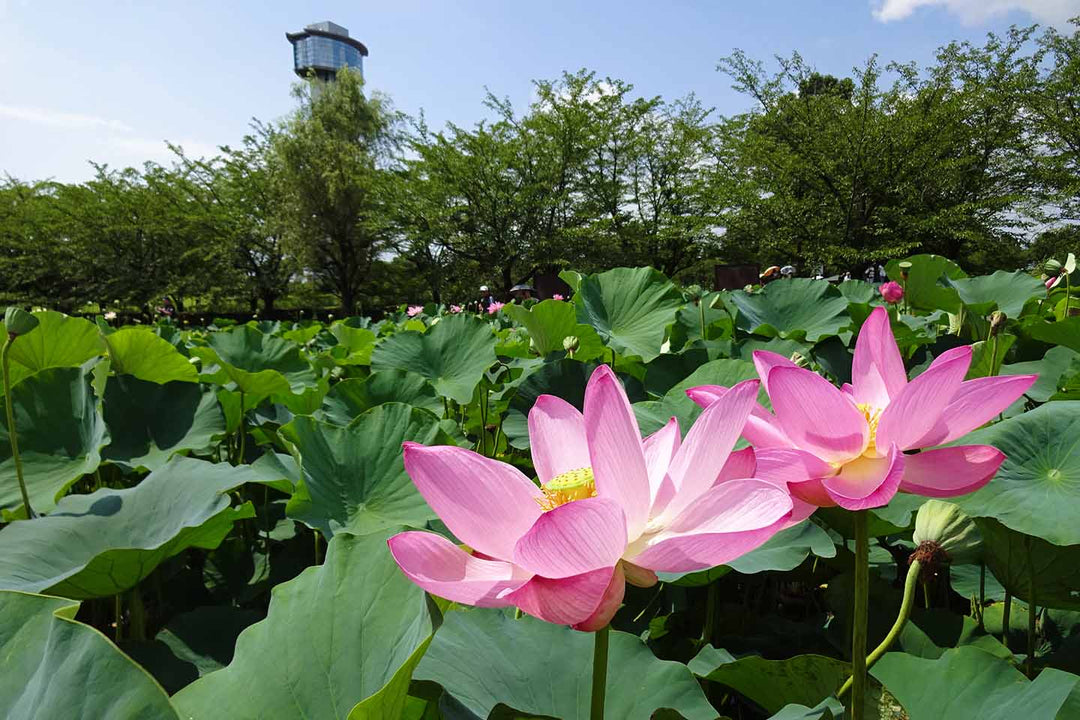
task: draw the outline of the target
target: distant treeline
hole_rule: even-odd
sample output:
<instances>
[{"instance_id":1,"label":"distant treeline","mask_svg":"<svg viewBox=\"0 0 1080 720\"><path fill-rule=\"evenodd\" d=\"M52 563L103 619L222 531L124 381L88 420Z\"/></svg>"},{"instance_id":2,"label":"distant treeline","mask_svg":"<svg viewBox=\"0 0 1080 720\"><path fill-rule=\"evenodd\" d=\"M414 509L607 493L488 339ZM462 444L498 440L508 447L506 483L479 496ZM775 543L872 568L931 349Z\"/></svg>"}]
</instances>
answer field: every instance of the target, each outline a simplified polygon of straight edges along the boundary
<instances>
[{"instance_id":1,"label":"distant treeline","mask_svg":"<svg viewBox=\"0 0 1080 720\"><path fill-rule=\"evenodd\" d=\"M722 118L692 95L674 100L636 96L630 83L582 71L535 83L534 101L523 111L489 93L489 119L472 126L434 129L393 109L388 97L365 93L358 75L345 71L319 94L300 83L297 109L280 123L259 123L238 147L222 147L215 157L192 159L176 146L174 163L122 169L97 166L94 179L78 184L7 179L0 188L0 292L7 301L73 310L90 303L131 309L152 308L164 295L208 309L340 306L346 314L411 301L462 302L485 283L499 294L544 272L650 265L681 281L708 283L715 262L795 265L800 274L860 273L891 258L924 251L949 256L973 272L1022 267L1078 246L1080 213L1080 25L1067 32L1017 27L978 46L959 42L942 47L929 67L869 60L845 79L820 74L798 54L775 60L775 72L740 51L720 60L718 70L753 102L751 112Z\"/></svg>"}]
</instances>

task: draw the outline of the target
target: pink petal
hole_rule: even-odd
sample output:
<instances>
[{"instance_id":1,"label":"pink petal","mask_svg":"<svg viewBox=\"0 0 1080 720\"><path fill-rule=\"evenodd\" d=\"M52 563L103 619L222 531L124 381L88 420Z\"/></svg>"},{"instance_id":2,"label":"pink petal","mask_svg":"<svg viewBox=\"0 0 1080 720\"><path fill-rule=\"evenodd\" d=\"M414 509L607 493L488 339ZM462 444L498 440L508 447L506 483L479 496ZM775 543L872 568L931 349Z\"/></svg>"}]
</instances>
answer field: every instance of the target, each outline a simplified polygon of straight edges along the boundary
<instances>
[{"instance_id":1,"label":"pink petal","mask_svg":"<svg viewBox=\"0 0 1080 720\"><path fill-rule=\"evenodd\" d=\"M930 450L907 456L900 489L905 492L936 498L951 497L968 493L978 489L990 481L1005 458L1001 451L991 446L974 445L949 447Z\"/></svg>"},{"instance_id":2,"label":"pink petal","mask_svg":"<svg viewBox=\"0 0 1080 720\"><path fill-rule=\"evenodd\" d=\"M610 368L602 364L593 372L586 389L584 401L584 413L588 446L598 495L616 501L624 510L629 537L636 537L642 530L648 518L651 499L649 477L642 446L641 434L636 419L621 384Z\"/></svg>"},{"instance_id":3,"label":"pink petal","mask_svg":"<svg viewBox=\"0 0 1080 720\"><path fill-rule=\"evenodd\" d=\"M871 457L863 456L845 464L837 475L822 479L822 484L829 496L840 506L849 510L861 510L885 505L895 496L903 476L906 456L893 444L887 457Z\"/></svg>"},{"instance_id":4,"label":"pink petal","mask_svg":"<svg viewBox=\"0 0 1080 720\"><path fill-rule=\"evenodd\" d=\"M824 489L821 479L835 474L835 468L813 455L796 449L778 448L762 449L756 453L759 458L754 476L792 494L793 510L788 526L794 525L810 516L819 506L831 506L835 504Z\"/></svg>"},{"instance_id":5,"label":"pink petal","mask_svg":"<svg viewBox=\"0 0 1080 720\"><path fill-rule=\"evenodd\" d=\"M760 379L767 393L771 397L771 392L769 382L769 376L773 368L780 367L784 367L793 368L797 367L794 362L787 358L771 351L753 351L752 358Z\"/></svg>"},{"instance_id":6,"label":"pink petal","mask_svg":"<svg viewBox=\"0 0 1080 720\"><path fill-rule=\"evenodd\" d=\"M892 398L896 398L908 382L902 358L891 329L889 315L885 308L879 306L873 310L861 328L855 347L852 369L853 396L856 403L865 404L875 408L885 408Z\"/></svg>"},{"instance_id":7,"label":"pink petal","mask_svg":"<svg viewBox=\"0 0 1080 720\"><path fill-rule=\"evenodd\" d=\"M740 435L751 410L755 404L760 383L756 380L748 380L736 385L726 394L703 411L694 423L671 463L668 473L675 487L675 495L662 511L665 518L673 518L712 486Z\"/></svg>"},{"instance_id":8,"label":"pink petal","mask_svg":"<svg viewBox=\"0 0 1080 720\"><path fill-rule=\"evenodd\" d=\"M730 453L713 484L715 485L737 479L750 478L755 477L756 464L756 454L753 447L747 447Z\"/></svg>"},{"instance_id":9,"label":"pink petal","mask_svg":"<svg viewBox=\"0 0 1080 720\"><path fill-rule=\"evenodd\" d=\"M645 439L643 443L643 449L649 478L652 512L666 504L674 493L674 486L667 473L671 461L681 444L681 436L677 419L673 416L666 425Z\"/></svg>"},{"instance_id":10,"label":"pink petal","mask_svg":"<svg viewBox=\"0 0 1080 720\"><path fill-rule=\"evenodd\" d=\"M605 597L615 571L615 566L596 570L573 577L558 579L535 577L501 599L518 607L528 614L554 624L571 625L583 622L591 616Z\"/></svg>"},{"instance_id":11,"label":"pink petal","mask_svg":"<svg viewBox=\"0 0 1080 720\"><path fill-rule=\"evenodd\" d=\"M514 563L546 578L566 578L615 564L625 550L627 534L623 511L616 502L607 498L595 497L567 503L541 515L531 529L521 537L514 550Z\"/></svg>"},{"instance_id":12,"label":"pink petal","mask_svg":"<svg viewBox=\"0 0 1080 720\"><path fill-rule=\"evenodd\" d=\"M816 507L833 507L837 505L836 501L832 498L825 488L823 482L824 478L819 478L808 481L790 485L789 489L792 495L793 503L802 503ZM793 512L794 516L802 506L798 506Z\"/></svg>"},{"instance_id":13,"label":"pink petal","mask_svg":"<svg viewBox=\"0 0 1080 720\"><path fill-rule=\"evenodd\" d=\"M914 444L918 447L928 447L948 443L985 424L1007 408L1027 391L1037 379L1038 375L1017 375L1011 376L985 377L963 382L933 428Z\"/></svg>"},{"instance_id":14,"label":"pink petal","mask_svg":"<svg viewBox=\"0 0 1080 720\"><path fill-rule=\"evenodd\" d=\"M909 383L883 410L877 427L876 444L879 449L895 444L902 450L918 447L917 442L931 431L940 419L944 410L957 393L966 374L971 360L971 346L965 346L944 353L935 360L929 368Z\"/></svg>"},{"instance_id":15,"label":"pink petal","mask_svg":"<svg viewBox=\"0 0 1080 720\"><path fill-rule=\"evenodd\" d=\"M428 447L407 441L403 446L405 467L421 495L454 535L467 545L489 556L504 560L512 559L514 547L520 537L531 528L541 513L537 500L544 496L534 484L513 466L484 457L469 450L452 446Z\"/></svg>"},{"instance_id":16,"label":"pink petal","mask_svg":"<svg viewBox=\"0 0 1080 720\"><path fill-rule=\"evenodd\" d=\"M482 607L500 607L510 604L498 596L516 589L529 580L531 574L507 562L474 558L442 536L430 532L410 531L394 535L388 541L390 552L401 569L412 581L429 593L459 603Z\"/></svg>"},{"instance_id":17,"label":"pink petal","mask_svg":"<svg viewBox=\"0 0 1080 720\"><path fill-rule=\"evenodd\" d=\"M743 431L743 437L755 447L786 447L791 445L791 441L784 435L783 431L779 426L774 415L758 403L753 407ZM703 408L707 407L728 392L729 388L716 385L706 385L687 389L686 393L690 399Z\"/></svg>"},{"instance_id":18,"label":"pink petal","mask_svg":"<svg viewBox=\"0 0 1080 720\"><path fill-rule=\"evenodd\" d=\"M686 572L724 564L757 547L785 525L793 506L788 494L761 480L745 479L727 482L712 488L659 533L647 540L644 548L629 560L635 564L659 572Z\"/></svg>"},{"instance_id":19,"label":"pink petal","mask_svg":"<svg viewBox=\"0 0 1080 720\"><path fill-rule=\"evenodd\" d=\"M658 578L654 572L630 562L623 560L619 564L623 571L627 582L637 587L647 588L655 586L658 582Z\"/></svg>"},{"instance_id":20,"label":"pink petal","mask_svg":"<svg viewBox=\"0 0 1080 720\"><path fill-rule=\"evenodd\" d=\"M559 398L549 395L540 395L528 415L528 423L531 451L534 467L542 485L556 476L569 471L589 467L590 461L583 416L574 406Z\"/></svg>"},{"instance_id":21,"label":"pink petal","mask_svg":"<svg viewBox=\"0 0 1080 720\"><path fill-rule=\"evenodd\" d=\"M799 368L777 367L770 372L771 399L780 425L794 446L809 452L828 462L844 462L862 454L867 445L869 434L869 426L863 413L857 409L851 400L823 378L815 373Z\"/></svg>"},{"instance_id":22,"label":"pink petal","mask_svg":"<svg viewBox=\"0 0 1080 720\"><path fill-rule=\"evenodd\" d=\"M572 625L573 629L584 632L595 632L607 626L616 612L621 607L625 592L624 564L620 562L616 566L608 585L599 603L593 613L583 621Z\"/></svg>"}]
</instances>

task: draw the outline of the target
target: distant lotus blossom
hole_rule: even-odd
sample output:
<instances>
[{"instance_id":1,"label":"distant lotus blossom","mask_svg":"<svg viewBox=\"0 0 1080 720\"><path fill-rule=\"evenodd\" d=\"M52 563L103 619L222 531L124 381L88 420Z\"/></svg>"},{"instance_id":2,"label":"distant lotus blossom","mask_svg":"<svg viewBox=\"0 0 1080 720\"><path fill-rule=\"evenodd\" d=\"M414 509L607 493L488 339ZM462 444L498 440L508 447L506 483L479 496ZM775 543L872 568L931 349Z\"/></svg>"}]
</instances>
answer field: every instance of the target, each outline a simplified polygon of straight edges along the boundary
<instances>
[{"instance_id":1,"label":"distant lotus blossom","mask_svg":"<svg viewBox=\"0 0 1080 720\"><path fill-rule=\"evenodd\" d=\"M879 286L879 292L887 303L894 304L900 302L904 296L904 291L902 286L898 283L894 281L888 281Z\"/></svg>"},{"instance_id":2,"label":"distant lotus blossom","mask_svg":"<svg viewBox=\"0 0 1080 720\"><path fill-rule=\"evenodd\" d=\"M773 352L754 351L753 359L776 414L756 404L742 433L755 449L758 478L769 480L786 479L793 496L814 505L858 510L884 506L900 491L939 498L971 493L989 482L1006 456L997 448L985 445L948 445L997 416L1019 398L1038 378L1034 375L990 376L964 381L972 359L972 346L957 347L940 354L925 371L909 382L885 307L878 307L869 315L857 338L852 367L852 384L838 389L824 378ZM688 396L704 408L732 391L717 385L688 389Z\"/></svg>"},{"instance_id":3,"label":"distant lotus blossom","mask_svg":"<svg viewBox=\"0 0 1080 720\"><path fill-rule=\"evenodd\" d=\"M453 445L429 447L410 442L404 444L404 465L418 491L466 550L440 534L424 531L406 531L389 538L390 551L405 575L428 592L455 602L482 607L515 607L546 621L592 632L606 626L622 602L626 581L642 588L656 584L658 572L682 573L722 565L761 545L789 522L793 507L789 493L773 484L746 476L746 453L731 451L757 399L758 380L742 382L701 414L683 441L676 418L644 440L624 389L612 371L603 364L592 373L584 394L584 412L557 397L541 394L527 417L532 456L540 487L516 467Z\"/></svg>"},{"instance_id":4,"label":"distant lotus blossom","mask_svg":"<svg viewBox=\"0 0 1080 720\"><path fill-rule=\"evenodd\" d=\"M552 295L552 299L558 301L563 301L565 298L562 294L556 293Z\"/></svg>"},{"instance_id":5,"label":"distant lotus blossom","mask_svg":"<svg viewBox=\"0 0 1080 720\"><path fill-rule=\"evenodd\" d=\"M490 316L495 314L504 307L505 303L497 301L493 301L488 307L487 311Z\"/></svg>"},{"instance_id":6,"label":"distant lotus blossom","mask_svg":"<svg viewBox=\"0 0 1080 720\"><path fill-rule=\"evenodd\" d=\"M407 315L410 317L414 317L422 313L424 309L423 306L417 305L409 306L407 310Z\"/></svg>"},{"instance_id":7,"label":"distant lotus blossom","mask_svg":"<svg viewBox=\"0 0 1080 720\"><path fill-rule=\"evenodd\" d=\"M463 308L461 305L454 304L449 306L449 310L451 313L456 314L462 312Z\"/></svg>"},{"instance_id":8,"label":"distant lotus blossom","mask_svg":"<svg viewBox=\"0 0 1080 720\"><path fill-rule=\"evenodd\" d=\"M114 311L108 311L104 313L104 319L107 321L111 321L116 320L118 314Z\"/></svg>"}]
</instances>

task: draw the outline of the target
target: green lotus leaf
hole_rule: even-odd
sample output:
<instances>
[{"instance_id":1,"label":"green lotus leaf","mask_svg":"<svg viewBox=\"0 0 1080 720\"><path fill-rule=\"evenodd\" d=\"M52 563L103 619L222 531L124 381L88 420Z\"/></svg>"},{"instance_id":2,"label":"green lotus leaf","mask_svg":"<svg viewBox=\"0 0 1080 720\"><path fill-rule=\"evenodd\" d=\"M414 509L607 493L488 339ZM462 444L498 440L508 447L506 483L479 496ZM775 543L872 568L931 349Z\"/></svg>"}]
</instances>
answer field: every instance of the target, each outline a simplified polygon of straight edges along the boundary
<instances>
[{"instance_id":1,"label":"green lotus leaf","mask_svg":"<svg viewBox=\"0 0 1080 720\"><path fill-rule=\"evenodd\" d=\"M104 341L107 345L113 373L130 375L146 381L162 384L175 381L198 382L198 373L194 365L171 344L147 328L123 328L105 337Z\"/></svg>"},{"instance_id":2,"label":"green lotus leaf","mask_svg":"<svg viewBox=\"0 0 1080 720\"><path fill-rule=\"evenodd\" d=\"M104 419L112 440L101 453L104 459L134 469L154 470L163 466L176 453L190 451L207 454L226 431L224 417L216 395L212 388L182 381L159 384L129 376L118 376L107 383L103 404Z\"/></svg>"},{"instance_id":3,"label":"green lotus leaf","mask_svg":"<svg viewBox=\"0 0 1080 720\"><path fill-rule=\"evenodd\" d=\"M385 532L359 537L340 533L330 541L323 565L307 568L296 578L274 587L266 619L247 628L239 637L232 662L225 668L204 676L172 697L184 718L194 720L226 718L258 720L400 718L413 668L424 652L437 623L437 613L423 591L406 578L387 551Z\"/></svg>"},{"instance_id":4,"label":"green lotus leaf","mask_svg":"<svg viewBox=\"0 0 1080 720\"><path fill-rule=\"evenodd\" d=\"M101 461L101 450L109 441L108 433L91 386L91 374L83 369L63 367L43 370L12 388L12 403L23 470L32 507L36 512L48 512L57 500L76 480L96 469ZM0 509L12 509L22 505L14 468L5 413L0 422Z\"/></svg>"},{"instance_id":5,"label":"green lotus leaf","mask_svg":"<svg viewBox=\"0 0 1080 720\"><path fill-rule=\"evenodd\" d=\"M485 371L496 361L494 336L488 323L463 313L445 318L422 333L408 331L398 333L379 342L372 351L372 370L400 369L417 373L431 382L439 393L464 404L469 402Z\"/></svg>"},{"instance_id":6,"label":"green lotus leaf","mask_svg":"<svg viewBox=\"0 0 1080 720\"><path fill-rule=\"evenodd\" d=\"M289 516L321 531L328 537L340 531L366 532L397 525L421 526L436 516L415 488L404 468L401 443L409 441L425 444L453 444L440 429L438 418L430 412L398 403L387 403L363 412L350 426L342 427L300 416L281 428L281 434L295 448L304 477L286 508Z\"/></svg>"},{"instance_id":7,"label":"green lotus leaf","mask_svg":"<svg viewBox=\"0 0 1080 720\"><path fill-rule=\"evenodd\" d=\"M441 415L444 409L443 402L431 384L423 376L404 370L385 370L375 372L364 378L344 380L332 386L323 399L321 408L315 413L317 418L338 425L347 425L363 412L384 403L395 402L411 405Z\"/></svg>"},{"instance_id":8,"label":"green lotus leaf","mask_svg":"<svg viewBox=\"0 0 1080 720\"><path fill-rule=\"evenodd\" d=\"M499 611L480 609L449 613L414 675L414 679L438 683L444 691L476 716L486 719L497 705L505 705L520 715L559 718L585 718L589 716L593 645L593 635L550 624L527 616L516 620ZM605 716L627 720L648 720L660 708L672 709L688 720L712 720L716 716L690 671L681 663L658 660L640 639L627 633L612 631L610 637Z\"/></svg>"},{"instance_id":9,"label":"green lotus leaf","mask_svg":"<svg viewBox=\"0 0 1080 720\"><path fill-rule=\"evenodd\" d=\"M651 268L618 268L582 278L574 299L578 322L592 326L606 345L623 355L637 355L647 362L660 354L666 327L674 320L676 313L683 303L681 294L663 274Z\"/></svg>"},{"instance_id":10,"label":"green lotus leaf","mask_svg":"<svg viewBox=\"0 0 1080 720\"><path fill-rule=\"evenodd\" d=\"M1058 546L1036 537L1017 532L992 519L983 518L976 521L983 538L983 555L988 568L1003 586L1017 598L1040 607L1080 610L1080 545Z\"/></svg>"},{"instance_id":11,"label":"green lotus leaf","mask_svg":"<svg viewBox=\"0 0 1080 720\"><path fill-rule=\"evenodd\" d=\"M568 302L545 300L529 308L517 305L507 305L504 310L514 321L524 326L528 332L534 349L541 356L565 350L563 340L571 336L578 338L578 346L573 358L584 361L599 358L604 354L604 346L597 332L591 326L578 323L574 305Z\"/></svg>"},{"instance_id":12,"label":"green lotus leaf","mask_svg":"<svg viewBox=\"0 0 1080 720\"><path fill-rule=\"evenodd\" d=\"M965 445L982 444L993 445L1005 453L1006 458L995 477L986 486L971 494L952 500L971 517L989 517L1016 531L1042 538L1056 545L1080 545L1080 442L1080 401L1059 401L1046 404L1034 410L976 431L957 442Z\"/></svg>"},{"instance_id":13,"label":"green lotus leaf","mask_svg":"<svg viewBox=\"0 0 1080 720\"><path fill-rule=\"evenodd\" d=\"M165 692L150 674L125 655L96 629L73 620L79 605L71 600L27 593L0 590L0 716L7 718L62 718L66 720L180 720Z\"/></svg>"},{"instance_id":14,"label":"green lotus leaf","mask_svg":"<svg viewBox=\"0 0 1080 720\"><path fill-rule=\"evenodd\" d=\"M686 395L686 389L703 385L720 385L729 387L745 380L757 378L757 371L751 362L733 359L718 359L704 364L667 391L658 405L652 405L647 401L643 403L634 403L633 407L642 433L648 435L662 427L673 416L678 419L680 428L684 436L703 410ZM771 407L766 394L762 388L759 392L759 401L767 407Z\"/></svg>"},{"instance_id":15,"label":"green lotus leaf","mask_svg":"<svg viewBox=\"0 0 1080 720\"><path fill-rule=\"evenodd\" d=\"M1044 669L1034 681L1030 681L1009 662L972 646L963 646L945 651L938 660L925 659L897 652L888 653L869 670L900 702L912 720L1007 720L1020 717L1030 720L1054 720L1080 678L1056 669Z\"/></svg>"},{"instance_id":16,"label":"green lotus leaf","mask_svg":"<svg viewBox=\"0 0 1080 720\"><path fill-rule=\"evenodd\" d=\"M298 345L278 337L266 335L253 327L245 325L228 330L211 333L207 339L214 358L218 361L225 376L247 394L265 396L279 392L303 392L304 388L315 381L315 374L310 364L303 356ZM206 361L205 350L200 355Z\"/></svg>"},{"instance_id":17,"label":"green lotus leaf","mask_svg":"<svg viewBox=\"0 0 1080 720\"><path fill-rule=\"evenodd\" d=\"M905 261L893 260L886 265L886 273L890 279L904 285L905 293L904 301L908 307L929 311L942 310L952 313L958 312L962 303L960 296L952 281L967 277L966 273L954 262L941 256L930 254L923 254L910 257ZM907 280L903 279L899 262L909 262L911 266Z\"/></svg>"},{"instance_id":18,"label":"green lotus leaf","mask_svg":"<svg viewBox=\"0 0 1080 720\"><path fill-rule=\"evenodd\" d=\"M102 489L87 495L70 495L60 500L52 514L34 519L14 522L0 534L0 589L45 592L79 599L110 596L136 585L164 560L189 547L215 548L231 529L234 521L255 515L250 504L231 508L228 491L242 484L259 480L251 469L177 457L130 489Z\"/></svg>"},{"instance_id":19,"label":"green lotus leaf","mask_svg":"<svg viewBox=\"0 0 1080 720\"><path fill-rule=\"evenodd\" d=\"M1009 272L1000 270L990 275L955 279L950 282L970 311L980 315L987 315L994 310L999 310L1014 319L1019 316L1028 300L1045 295L1045 287L1038 279L1022 271Z\"/></svg>"},{"instance_id":20,"label":"green lotus leaf","mask_svg":"<svg viewBox=\"0 0 1080 720\"><path fill-rule=\"evenodd\" d=\"M1074 316L1052 322L1048 322L1039 317L1024 317L1022 329L1033 338L1047 343L1064 346L1080 353L1080 316Z\"/></svg>"},{"instance_id":21,"label":"green lotus leaf","mask_svg":"<svg viewBox=\"0 0 1080 720\"><path fill-rule=\"evenodd\" d=\"M39 322L38 327L28 334L17 338L13 343L9 352L12 387L34 373L48 368L77 367L102 353L104 349L97 327L85 319L72 317L53 311L40 311L32 314ZM0 337L6 337L6 329L1 329Z\"/></svg>"},{"instance_id":22,"label":"green lotus leaf","mask_svg":"<svg viewBox=\"0 0 1080 720\"><path fill-rule=\"evenodd\" d=\"M847 299L831 284L806 278L795 278L771 282L758 292L735 291L731 295L731 301L738 310L736 325L745 332L769 337L816 342L826 337L838 334L851 324Z\"/></svg>"}]
</instances>

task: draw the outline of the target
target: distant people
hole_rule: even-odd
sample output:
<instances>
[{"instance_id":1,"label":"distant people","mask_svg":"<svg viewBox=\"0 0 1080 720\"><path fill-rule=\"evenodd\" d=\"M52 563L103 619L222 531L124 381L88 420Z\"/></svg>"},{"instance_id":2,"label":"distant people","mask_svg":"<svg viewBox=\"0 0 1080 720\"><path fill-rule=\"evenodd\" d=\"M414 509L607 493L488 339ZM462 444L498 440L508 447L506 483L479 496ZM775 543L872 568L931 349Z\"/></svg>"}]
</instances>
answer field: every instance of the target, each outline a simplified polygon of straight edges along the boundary
<instances>
[{"instance_id":1,"label":"distant people","mask_svg":"<svg viewBox=\"0 0 1080 720\"><path fill-rule=\"evenodd\" d=\"M487 312L490 307L495 301L495 300L488 286L482 285L479 289L478 312Z\"/></svg>"},{"instance_id":2,"label":"distant people","mask_svg":"<svg viewBox=\"0 0 1080 720\"><path fill-rule=\"evenodd\" d=\"M775 265L767 268L759 275L760 284L765 285L780 278L780 267Z\"/></svg>"},{"instance_id":3,"label":"distant people","mask_svg":"<svg viewBox=\"0 0 1080 720\"><path fill-rule=\"evenodd\" d=\"M156 309L159 315L168 322L171 322L175 315L175 308L169 296L164 296L162 299L162 305Z\"/></svg>"},{"instance_id":4,"label":"distant people","mask_svg":"<svg viewBox=\"0 0 1080 720\"><path fill-rule=\"evenodd\" d=\"M518 284L511 288L510 293L512 298L520 302L531 299L535 296L535 289L526 284Z\"/></svg>"}]
</instances>

